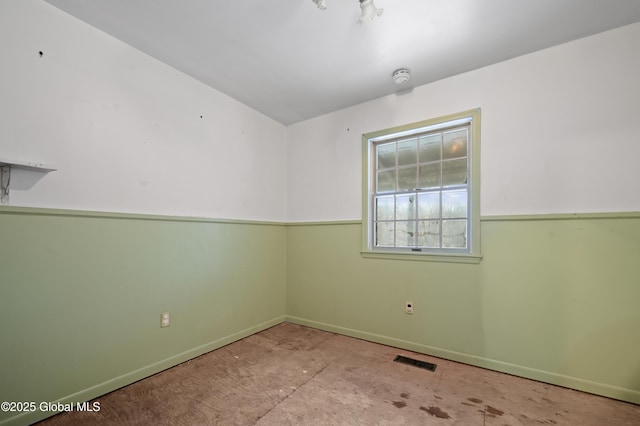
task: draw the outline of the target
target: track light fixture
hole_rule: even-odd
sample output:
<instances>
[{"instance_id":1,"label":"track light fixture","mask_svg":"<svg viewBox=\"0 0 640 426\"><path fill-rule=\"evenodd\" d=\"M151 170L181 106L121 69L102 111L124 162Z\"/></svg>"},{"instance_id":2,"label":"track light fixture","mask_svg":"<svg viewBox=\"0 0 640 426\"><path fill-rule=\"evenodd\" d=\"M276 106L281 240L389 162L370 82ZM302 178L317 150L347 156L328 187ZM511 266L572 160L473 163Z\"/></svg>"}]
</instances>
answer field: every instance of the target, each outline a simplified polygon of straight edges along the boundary
<instances>
[{"instance_id":1,"label":"track light fixture","mask_svg":"<svg viewBox=\"0 0 640 426\"><path fill-rule=\"evenodd\" d=\"M384 10L377 8L372 0L359 0L360 5L362 12L362 16L358 19L358 23L361 24L367 19L372 21L375 16L381 16Z\"/></svg>"},{"instance_id":2,"label":"track light fixture","mask_svg":"<svg viewBox=\"0 0 640 426\"><path fill-rule=\"evenodd\" d=\"M316 4L317 7L322 10L326 10L326 4L325 0L313 0L314 4Z\"/></svg>"},{"instance_id":3,"label":"track light fixture","mask_svg":"<svg viewBox=\"0 0 640 426\"><path fill-rule=\"evenodd\" d=\"M372 21L375 16L382 16L383 10L376 7L373 0L358 0L362 12L360 17L357 22L360 24L364 23L367 20ZM322 10L326 10L326 0L312 0L317 7Z\"/></svg>"}]
</instances>

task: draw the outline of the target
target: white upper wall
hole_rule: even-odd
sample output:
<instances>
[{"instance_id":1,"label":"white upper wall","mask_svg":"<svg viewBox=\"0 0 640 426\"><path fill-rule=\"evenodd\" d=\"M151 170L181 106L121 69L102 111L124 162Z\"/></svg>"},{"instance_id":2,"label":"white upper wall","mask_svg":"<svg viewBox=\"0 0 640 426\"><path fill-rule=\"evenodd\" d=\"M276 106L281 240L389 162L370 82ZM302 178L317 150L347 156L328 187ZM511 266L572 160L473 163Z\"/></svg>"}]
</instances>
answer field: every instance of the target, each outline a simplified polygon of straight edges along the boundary
<instances>
[{"instance_id":1,"label":"white upper wall","mask_svg":"<svg viewBox=\"0 0 640 426\"><path fill-rule=\"evenodd\" d=\"M0 158L53 164L59 169L49 174L12 170L10 205L71 209L279 221L286 219L286 127L40 0L0 1Z\"/></svg>"},{"instance_id":2,"label":"white upper wall","mask_svg":"<svg viewBox=\"0 0 640 426\"><path fill-rule=\"evenodd\" d=\"M292 222L361 219L362 134L481 107L481 214L489 215L640 211L640 168L638 164L640 157L640 24L634 24L416 88L410 93L389 96L290 126L288 130L288 196L287 219Z\"/></svg>"},{"instance_id":3,"label":"white upper wall","mask_svg":"<svg viewBox=\"0 0 640 426\"><path fill-rule=\"evenodd\" d=\"M640 138L637 126L640 110L640 24L631 25L413 89L411 93L389 96L290 126L284 126L40 0L0 1L0 158L53 164L60 170L48 174L12 170L11 205L72 209L280 221L352 220L361 218L361 134L475 108L482 109L482 215L640 211L639 171Z\"/></svg>"}]
</instances>

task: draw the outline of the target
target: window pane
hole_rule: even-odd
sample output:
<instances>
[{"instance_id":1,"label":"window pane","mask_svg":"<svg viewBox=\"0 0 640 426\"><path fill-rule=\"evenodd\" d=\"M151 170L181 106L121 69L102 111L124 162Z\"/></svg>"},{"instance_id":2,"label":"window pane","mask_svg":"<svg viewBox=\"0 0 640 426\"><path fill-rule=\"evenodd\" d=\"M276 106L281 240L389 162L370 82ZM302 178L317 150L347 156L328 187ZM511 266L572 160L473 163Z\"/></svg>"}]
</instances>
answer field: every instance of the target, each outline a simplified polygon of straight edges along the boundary
<instances>
[{"instance_id":1,"label":"window pane","mask_svg":"<svg viewBox=\"0 0 640 426\"><path fill-rule=\"evenodd\" d=\"M398 142L397 148L398 156L398 166L417 164L417 139L414 138L409 140L403 141Z\"/></svg>"},{"instance_id":2,"label":"window pane","mask_svg":"<svg viewBox=\"0 0 640 426\"><path fill-rule=\"evenodd\" d=\"M467 203L468 199L466 190L459 190L455 191L446 191L442 192L442 218L466 218L468 213L467 208Z\"/></svg>"},{"instance_id":3,"label":"window pane","mask_svg":"<svg viewBox=\"0 0 640 426\"><path fill-rule=\"evenodd\" d=\"M383 197L376 197L376 220L394 220L394 200L393 196L387 196Z\"/></svg>"},{"instance_id":4,"label":"window pane","mask_svg":"<svg viewBox=\"0 0 640 426\"><path fill-rule=\"evenodd\" d=\"M421 163L441 160L441 135L439 132L438 134L421 137L419 141L419 160Z\"/></svg>"},{"instance_id":5,"label":"window pane","mask_svg":"<svg viewBox=\"0 0 640 426\"><path fill-rule=\"evenodd\" d=\"M466 157L467 155L467 128L455 131L446 133L443 136L443 159Z\"/></svg>"},{"instance_id":6,"label":"window pane","mask_svg":"<svg viewBox=\"0 0 640 426\"><path fill-rule=\"evenodd\" d=\"M396 243L395 241L397 247L415 247L415 229L416 221L407 221L405 222L397 222L396 229Z\"/></svg>"},{"instance_id":7,"label":"window pane","mask_svg":"<svg viewBox=\"0 0 640 426\"><path fill-rule=\"evenodd\" d=\"M376 146L377 154L377 168L379 169L395 167L396 165L396 146L395 142L393 143L382 144Z\"/></svg>"},{"instance_id":8,"label":"window pane","mask_svg":"<svg viewBox=\"0 0 640 426\"><path fill-rule=\"evenodd\" d=\"M439 162L437 163L425 164L421 165L419 169L418 188L429 188L440 187L441 183L441 163Z\"/></svg>"},{"instance_id":9,"label":"window pane","mask_svg":"<svg viewBox=\"0 0 640 426\"><path fill-rule=\"evenodd\" d=\"M418 219L436 219L440 217L440 195L439 191L434 193L423 193L418 195Z\"/></svg>"},{"instance_id":10,"label":"window pane","mask_svg":"<svg viewBox=\"0 0 640 426\"><path fill-rule=\"evenodd\" d=\"M396 178L396 172L394 168L393 170L383 171L377 173L377 185L376 192L381 193L379 192L384 192L395 191L396 183L395 184Z\"/></svg>"},{"instance_id":11,"label":"window pane","mask_svg":"<svg viewBox=\"0 0 640 426\"><path fill-rule=\"evenodd\" d=\"M473 155L480 142L474 139L477 129L473 121L480 117L476 111L452 115L441 120L429 120L400 128L368 134L364 144L364 165L369 173L365 180L363 197L366 204L363 214L363 224L368 235L363 239L371 250L377 250L381 253L410 253L411 249L422 248L423 255L451 253L457 255L475 255L477 234L475 228L479 220L472 205L472 191L477 190L478 182L473 182L472 168L479 166Z\"/></svg>"},{"instance_id":12,"label":"window pane","mask_svg":"<svg viewBox=\"0 0 640 426\"><path fill-rule=\"evenodd\" d=\"M412 190L417 188L416 180L417 174L417 167L405 167L407 168L398 169L398 191Z\"/></svg>"},{"instance_id":13,"label":"window pane","mask_svg":"<svg viewBox=\"0 0 640 426\"><path fill-rule=\"evenodd\" d=\"M439 221L436 220L432 221L418 221L418 234L417 245L421 247L425 247L438 248L440 247L440 234L439 236L440 228Z\"/></svg>"},{"instance_id":14,"label":"window pane","mask_svg":"<svg viewBox=\"0 0 640 426\"><path fill-rule=\"evenodd\" d=\"M375 246L381 246L392 247L394 244L394 222L376 222L376 241Z\"/></svg>"},{"instance_id":15,"label":"window pane","mask_svg":"<svg viewBox=\"0 0 640 426\"><path fill-rule=\"evenodd\" d=\"M396 220L404 220L415 219L416 206L415 197L414 193L410 195L400 195L396 196Z\"/></svg>"},{"instance_id":16,"label":"window pane","mask_svg":"<svg viewBox=\"0 0 640 426\"><path fill-rule=\"evenodd\" d=\"M464 159L460 159L448 161L442 163L443 171L442 176L443 182L443 186L466 184L467 182L467 160L465 157Z\"/></svg>"},{"instance_id":17,"label":"window pane","mask_svg":"<svg viewBox=\"0 0 640 426\"><path fill-rule=\"evenodd\" d=\"M450 248L466 248L467 240L467 220L443 220L442 225L442 246Z\"/></svg>"}]
</instances>

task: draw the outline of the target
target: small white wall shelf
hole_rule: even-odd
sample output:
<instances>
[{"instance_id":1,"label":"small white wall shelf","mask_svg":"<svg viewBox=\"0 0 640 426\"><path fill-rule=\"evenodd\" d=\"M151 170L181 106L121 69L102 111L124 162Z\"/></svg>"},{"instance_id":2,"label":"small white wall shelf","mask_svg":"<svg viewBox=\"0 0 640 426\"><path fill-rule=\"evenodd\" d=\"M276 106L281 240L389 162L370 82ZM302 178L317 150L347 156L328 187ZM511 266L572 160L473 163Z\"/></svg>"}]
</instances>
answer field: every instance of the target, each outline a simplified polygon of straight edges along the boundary
<instances>
[{"instance_id":1,"label":"small white wall shelf","mask_svg":"<svg viewBox=\"0 0 640 426\"><path fill-rule=\"evenodd\" d=\"M33 171L37 171L46 173L57 170L55 167L41 163L21 161L9 160L0 157L0 167L9 166L15 168Z\"/></svg>"},{"instance_id":2,"label":"small white wall shelf","mask_svg":"<svg viewBox=\"0 0 640 426\"><path fill-rule=\"evenodd\" d=\"M57 170L55 167L41 163L9 160L0 157L0 204L9 204L9 199L11 175L11 169L14 168L37 172L46 173Z\"/></svg>"}]
</instances>

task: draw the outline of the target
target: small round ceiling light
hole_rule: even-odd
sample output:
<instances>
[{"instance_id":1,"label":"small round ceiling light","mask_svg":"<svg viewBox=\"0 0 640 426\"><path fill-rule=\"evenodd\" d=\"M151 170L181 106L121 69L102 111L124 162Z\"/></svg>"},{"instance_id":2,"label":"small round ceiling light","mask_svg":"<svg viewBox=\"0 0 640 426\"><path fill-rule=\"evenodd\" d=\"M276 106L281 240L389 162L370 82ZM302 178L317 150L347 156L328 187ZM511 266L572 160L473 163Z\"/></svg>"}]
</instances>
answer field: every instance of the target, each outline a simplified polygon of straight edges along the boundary
<instances>
[{"instance_id":1,"label":"small round ceiling light","mask_svg":"<svg viewBox=\"0 0 640 426\"><path fill-rule=\"evenodd\" d=\"M410 70L406 68L401 68L393 72L392 76L393 80L396 85L403 85L407 83L410 79Z\"/></svg>"}]
</instances>

